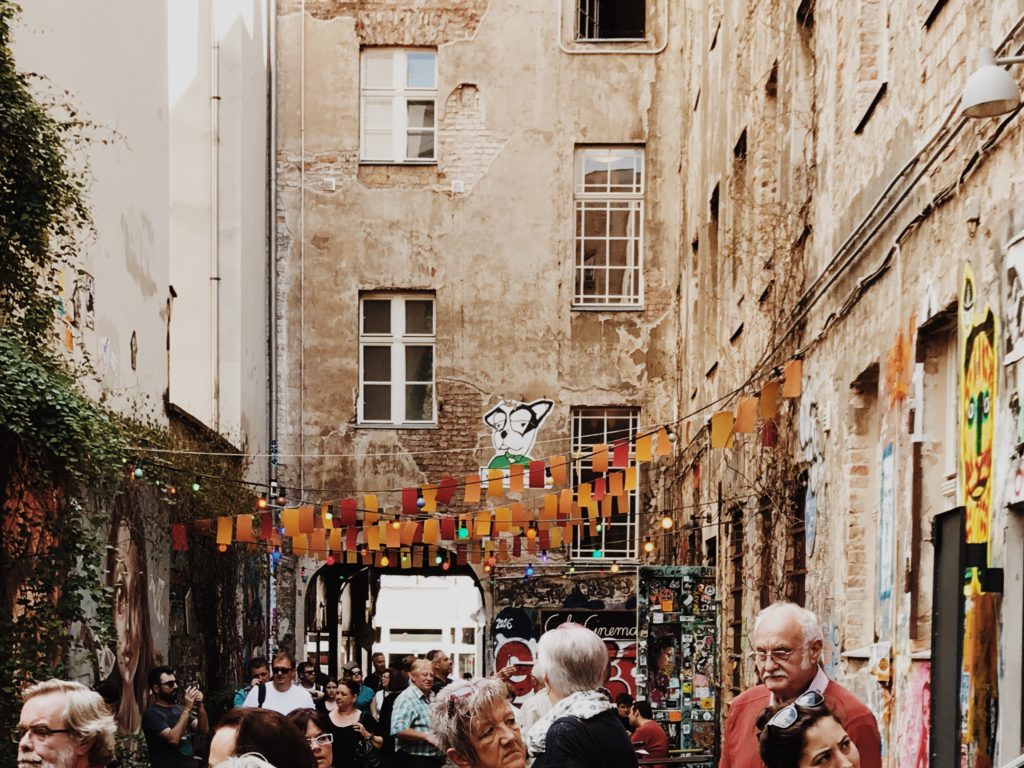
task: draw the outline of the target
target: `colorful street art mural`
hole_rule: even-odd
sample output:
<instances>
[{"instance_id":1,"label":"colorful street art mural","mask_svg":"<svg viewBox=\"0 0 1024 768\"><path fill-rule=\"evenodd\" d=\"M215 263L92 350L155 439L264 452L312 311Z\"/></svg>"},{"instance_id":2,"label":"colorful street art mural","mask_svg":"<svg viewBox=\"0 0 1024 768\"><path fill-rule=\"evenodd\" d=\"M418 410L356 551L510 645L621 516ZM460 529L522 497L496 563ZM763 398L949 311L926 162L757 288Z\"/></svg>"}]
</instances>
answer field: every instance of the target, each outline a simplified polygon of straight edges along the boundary
<instances>
[{"instance_id":1,"label":"colorful street art mural","mask_svg":"<svg viewBox=\"0 0 1024 768\"><path fill-rule=\"evenodd\" d=\"M981 301L973 272L965 266L960 295L959 311L960 351L960 473L961 493L966 509L966 543L988 547L990 541L995 437L999 347L998 323L992 309ZM990 768L993 759L997 696L997 667L998 631L995 595L982 592L979 571L973 567L966 574L963 658L961 673L962 765L966 768Z\"/></svg>"},{"instance_id":2,"label":"colorful street art mural","mask_svg":"<svg viewBox=\"0 0 1024 768\"><path fill-rule=\"evenodd\" d=\"M537 400L530 403L502 401L484 415L484 421L492 429L492 441L495 453L488 465L487 469L507 469L516 463L527 468L531 459L531 452L537 437L539 428L549 414L553 406L553 402L549 400Z\"/></svg>"},{"instance_id":3,"label":"colorful street art mural","mask_svg":"<svg viewBox=\"0 0 1024 768\"><path fill-rule=\"evenodd\" d=\"M518 607L505 607L495 617L492 624L492 635L494 647L494 668L498 670L508 666L515 666L515 672L509 679L515 692L514 704L520 706L533 692L531 674L537 649L538 635L531 611Z\"/></svg>"},{"instance_id":4,"label":"colorful street art mural","mask_svg":"<svg viewBox=\"0 0 1024 768\"><path fill-rule=\"evenodd\" d=\"M878 633L880 637L889 637L892 629L893 603L893 594L895 575L895 546L896 480L894 446L891 442L883 448L879 475L880 495L880 503L878 520L877 599L878 609L877 613Z\"/></svg>"},{"instance_id":5,"label":"colorful street art mural","mask_svg":"<svg viewBox=\"0 0 1024 768\"><path fill-rule=\"evenodd\" d=\"M929 754L930 705L931 701L930 688L931 667L929 662L918 662L913 665L908 683L900 698L899 715L899 748L897 765L901 768L928 768Z\"/></svg>"}]
</instances>

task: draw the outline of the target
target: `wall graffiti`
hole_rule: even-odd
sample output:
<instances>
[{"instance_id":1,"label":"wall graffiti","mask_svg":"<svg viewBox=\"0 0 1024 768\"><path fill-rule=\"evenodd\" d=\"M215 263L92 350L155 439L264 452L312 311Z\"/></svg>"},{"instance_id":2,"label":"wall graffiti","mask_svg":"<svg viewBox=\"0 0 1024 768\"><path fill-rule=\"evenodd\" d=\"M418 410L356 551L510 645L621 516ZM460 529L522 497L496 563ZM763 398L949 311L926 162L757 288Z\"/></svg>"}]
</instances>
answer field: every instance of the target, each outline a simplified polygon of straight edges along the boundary
<instances>
[{"instance_id":1,"label":"wall graffiti","mask_svg":"<svg viewBox=\"0 0 1024 768\"><path fill-rule=\"evenodd\" d=\"M895 509L896 489L894 445L890 442L882 451L879 479L880 491L878 534L878 549L877 572L878 586L877 592L878 608L878 634L882 637L890 636L892 626L893 592L895 573Z\"/></svg>"},{"instance_id":2,"label":"wall graffiti","mask_svg":"<svg viewBox=\"0 0 1024 768\"><path fill-rule=\"evenodd\" d=\"M627 574L607 575L563 577L559 576L535 576L528 579L501 579L495 584L494 599L495 606L513 606L551 609L561 607L589 607L593 609L610 609L628 607L627 603L635 601L636 579ZM584 600L573 606L580 596Z\"/></svg>"},{"instance_id":3,"label":"wall graffiti","mask_svg":"<svg viewBox=\"0 0 1024 768\"><path fill-rule=\"evenodd\" d=\"M533 665L536 655L538 635L531 611L516 607L505 607L495 617L492 624L492 635L494 647L494 668L498 670L510 665L515 667L515 672L509 679L515 693L514 705L520 706L533 692L531 676Z\"/></svg>"},{"instance_id":4,"label":"wall graffiti","mask_svg":"<svg viewBox=\"0 0 1024 768\"><path fill-rule=\"evenodd\" d=\"M553 402L549 400L537 400L530 403L514 401L502 401L484 415L484 421L492 430L492 441L495 453L488 465L488 469L507 469L514 464L528 466L539 428L549 414L553 406Z\"/></svg>"},{"instance_id":5,"label":"wall graffiti","mask_svg":"<svg viewBox=\"0 0 1024 768\"><path fill-rule=\"evenodd\" d=\"M982 304L972 270L965 267L959 304L960 358L960 471L961 492L966 508L966 535L968 544L981 545L987 550L990 539L992 490L994 483L993 445L995 441L999 335L998 323L990 307ZM982 592L978 569L970 569L966 588L962 674L961 681L962 710L961 742L964 768L990 768L994 755L994 731L997 702L996 662L998 643L997 613L993 594Z\"/></svg>"},{"instance_id":6,"label":"wall graffiti","mask_svg":"<svg viewBox=\"0 0 1024 768\"><path fill-rule=\"evenodd\" d=\"M926 662L914 664L908 683L900 699L899 730L899 757L897 764L902 768L928 768L928 760L930 713L930 664Z\"/></svg>"}]
</instances>

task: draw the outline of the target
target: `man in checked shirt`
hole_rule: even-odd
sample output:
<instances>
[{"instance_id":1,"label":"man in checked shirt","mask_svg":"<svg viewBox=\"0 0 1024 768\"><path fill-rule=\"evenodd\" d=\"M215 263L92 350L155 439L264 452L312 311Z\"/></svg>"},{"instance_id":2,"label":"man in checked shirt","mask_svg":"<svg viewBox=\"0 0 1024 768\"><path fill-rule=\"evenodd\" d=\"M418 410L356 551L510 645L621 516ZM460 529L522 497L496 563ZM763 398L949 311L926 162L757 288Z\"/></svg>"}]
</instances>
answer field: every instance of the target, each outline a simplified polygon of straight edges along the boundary
<instances>
[{"instance_id":1,"label":"man in checked shirt","mask_svg":"<svg viewBox=\"0 0 1024 768\"><path fill-rule=\"evenodd\" d=\"M396 768L440 768L444 763L444 756L437 747L437 740L429 725L430 704L433 698L431 687L434 679L432 663L425 659L418 659L412 664L409 687L395 699L391 724L391 733L396 739Z\"/></svg>"}]
</instances>

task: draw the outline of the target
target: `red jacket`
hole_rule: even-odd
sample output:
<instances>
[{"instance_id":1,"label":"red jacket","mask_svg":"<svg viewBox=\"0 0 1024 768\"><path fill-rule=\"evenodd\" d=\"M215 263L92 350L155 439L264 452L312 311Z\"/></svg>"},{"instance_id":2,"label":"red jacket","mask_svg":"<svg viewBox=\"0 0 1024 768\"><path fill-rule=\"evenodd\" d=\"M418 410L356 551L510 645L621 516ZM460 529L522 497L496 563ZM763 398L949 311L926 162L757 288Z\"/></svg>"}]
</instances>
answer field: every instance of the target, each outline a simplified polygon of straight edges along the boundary
<instances>
[{"instance_id":1,"label":"red jacket","mask_svg":"<svg viewBox=\"0 0 1024 768\"><path fill-rule=\"evenodd\" d=\"M721 758L717 768L762 768L756 722L759 715L769 704L770 692L764 685L759 685L744 692L732 700L728 708ZM847 732L860 753L861 768L881 768L881 745L879 732L874 715L855 695L834 681L830 681L824 692L825 702Z\"/></svg>"}]
</instances>

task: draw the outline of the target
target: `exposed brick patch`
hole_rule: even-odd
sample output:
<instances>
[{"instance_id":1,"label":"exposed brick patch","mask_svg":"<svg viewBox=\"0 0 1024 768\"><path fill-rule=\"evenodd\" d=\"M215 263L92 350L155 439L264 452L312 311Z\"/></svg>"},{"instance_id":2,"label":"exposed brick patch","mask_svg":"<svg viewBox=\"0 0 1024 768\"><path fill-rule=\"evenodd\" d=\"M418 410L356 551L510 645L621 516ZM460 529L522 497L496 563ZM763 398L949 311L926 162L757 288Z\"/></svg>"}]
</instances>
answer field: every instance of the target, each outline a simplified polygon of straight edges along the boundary
<instances>
[{"instance_id":1,"label":"exposed brick patch","mask_svg":"<svg viewBox=\"0 0 1024 768\"><path fill-rule=\"evenodd\" d=\"M305 0L305 10L310 16L322 22L343 16L354 17L356 35L362 45L435 46L473 37L489 3L485 0L461 0L457 3L416 0ZM281 0L278 5L279 14L299 13L303 6L301 0Z\"/></svg>"}]
</instances>

